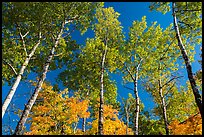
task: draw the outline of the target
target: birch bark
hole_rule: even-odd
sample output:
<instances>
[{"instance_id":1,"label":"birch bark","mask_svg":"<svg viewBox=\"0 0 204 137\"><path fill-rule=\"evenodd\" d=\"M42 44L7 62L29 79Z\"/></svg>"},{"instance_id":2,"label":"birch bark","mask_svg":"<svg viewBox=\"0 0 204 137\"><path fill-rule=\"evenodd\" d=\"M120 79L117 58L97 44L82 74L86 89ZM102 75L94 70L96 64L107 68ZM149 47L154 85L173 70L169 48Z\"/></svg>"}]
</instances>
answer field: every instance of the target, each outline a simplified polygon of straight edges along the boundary
<instances>
[{"instance_id":1,"label":"birch bark","mask_svg":"<svg viewBox=\"0 0 204 137\"><path fill-rule=\"evenodd\" d=\"M21 80L23 74L27 66L28 65L31 58L34 54L41 41L41 33L39 33L39 40L38 42L33 48L28 56L26 56L26 58L22 66L21 67L21 68L12 87L11 88L2 106L2 120L3 118L7 108L9 105L12 99L19 84Z\"/></svg>"},{"instance_id":2,"label":"birch bark","mask_svg":"<svg viewBox=\"0 0 204 137\"><path fill-rule=\"evenodd\" d=\"M33 94L32 95L24 109L23 113L22 114L19 122L18 123L14 134L17 135L18 135L22 134L22 130L25 123L27 119L29 114L32 107L35 102L39 92L41 90L42 86L43 83L46 77L46 75L48 71L48 69L54 55L55 50L63 33L63 31L65 23L63 21L62 26L60 33L59 33L54 45L51 50L47 60L44 66L43 73L41 76L41 77L38 82Z\"/></svg>"},{"instance_id":3,"label":"birch bark","mask_svg":"<svg viewBox=\"0 0 204 137\"><path fill-rule=\"evenodd\" d=\"M178 45L180 49L182 55L185 62L186 67L189 80L192 88L196 103L199 109L201 116L202 118L202 103L201 94L200 96L199 91L196 85L196 84L195 80L193 76L192 69L187 53L185 49L185 46L183 44L179 30L178 23L177 24L177 19L175 10L175 6L176 6L175 2L172 3L173 19L174 23L174 27L176 34L176 36L178 41Z\"/></svg>"},{"instance_id":4,"label":"birch bark","mask_svg":"<svg viewBox=\"0 0 204 137\"><path fill-rule=\"evenodd\" d=\"M167 116L166 109L166 105L163 94L162 88L161 79L159 79L159 94L161 99L161 103L163 116L164 121L165 125L166 135L169 135L168 121Z\"/></svg>"},{"instance_id":5,"label":"birch bark","mask_svg":"<svg viewBox=\"0 0 204 137\"><path fill-rule=\"evenodd\" d=\"M103 96L104 90L104 85L103 81L104 71L104 67L105 61L107 50L107 38L105 38L105 50L102 58L101 67L101 76L100 81L101 85L100 94L100 99L99 114L98 129L98 133L99 135L103 135L103 121L104 123L103 114L104 98L104 94Z\"/></svg>"}]
</instances>

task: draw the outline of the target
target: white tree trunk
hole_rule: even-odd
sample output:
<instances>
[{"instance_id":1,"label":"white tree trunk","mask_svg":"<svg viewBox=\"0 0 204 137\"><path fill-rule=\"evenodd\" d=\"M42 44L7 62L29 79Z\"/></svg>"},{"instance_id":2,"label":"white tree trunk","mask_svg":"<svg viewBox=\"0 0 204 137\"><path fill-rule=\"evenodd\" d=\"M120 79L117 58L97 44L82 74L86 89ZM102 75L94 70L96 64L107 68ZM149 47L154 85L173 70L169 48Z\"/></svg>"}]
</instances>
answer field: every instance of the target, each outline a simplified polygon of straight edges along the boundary
<instances>
[{"instance_id":1,"label":"white tree trunk","mask_svg":"<svg viewBox=\"0 0 204 137\"><path fill-rule=\"evenodd\" d=\"M143 59L140 58L139 62L136 68L135 79L133 80L134 82L134 87L135 101L136 105L135 114L135 126L134 135L138 135L139 133L139 123L138 125L139 117L139 106L140 102L139 102L138 87L138 78L140 65Z\"/></svg>"},{"instance_id":2,"label":"white tree trunk","mask_svg":"<svg viewBox=\"0 0 204 137\"><path fill-rule=\"evenodd\" d=\"M104 67L105 61L107 50L107 39L105 39L105 50L102 58L101 67L101 76L100 81L101 85L100 94L100 99L99 114L98 129L98 133L99 135L103 135L103 121L104 123L103 114L104 98L103 99L104 87L104 82L103 78L104 74Z\"/></svg>"},{"instance_id":3,"label":"white tree trunk","mask_svg":"<svg viewBox=\"0 0 204 137\"><path fill-rule=\"evenodd\" d=\"M178 45L180 49L182 55L185 62L188 76L193 92L197 106L198 106L201 116L202 118L202 99L200 93L199 95L199 91L196 85L196 84L195 80L193 76L192 69L187 53L185 49L185 47L182 42L181 36L179 31L179 27L178 27L176 15L175 8L175 2L173 2L172 5L173 16L174 22L174 27L176 34L177 39L178 41Z\"/></svg>"},{"instance_id":4,"label":"white tree trunk","mask_svg":"<svg viewBox=\"0 0 204 137\"><path fill-rule=\"evenodd\" d=\"M169 135L168 120L167 118L166 105L163 94L162 89L161 79L159 79L159 94L161 99L161 103L163 115L164 123L165 125L166 135Z\"/></svg>"},{"instance_id":5,"label":"white tree trunk","mask_svg":"<svg viewBox=\"0 0 204 137\"><path fill-rule=\"evenodd\" d=\"M35 102L39 92L41 89L43 83L46 77L46 74L48 70L50 64L54 55L54 52L56 48L59 43L59 41L63 33L64 25L65 25L63 21L62 26L60 33L59 33L54 45L51 50L47 60L44 66L43 73L41 76L41 77L38 82L33 94L32 95L30 99L25 107L19 122L17 126L14 134L18 135L22 134L22 129L27 119L29 114L32 107Z\"/></svg>"},{"instance_id":6,"label":"white tree trunk","mask_svg":"<svg viewBox=\"0 0 204 137\"><path fill-rule=\"evenodd\" d=\"M6 111L6 110L10 103L17 88L21 80L23 74L31 58L34 54L41 41L41 32L39 35L39 39L38 43L34 46L31 52L26 58L22 66L21 67L21 68L18 75L17 76L17 77L14 83L7 96L2 106L2 120L4 115Z\"/></svg>"}]
</instances>

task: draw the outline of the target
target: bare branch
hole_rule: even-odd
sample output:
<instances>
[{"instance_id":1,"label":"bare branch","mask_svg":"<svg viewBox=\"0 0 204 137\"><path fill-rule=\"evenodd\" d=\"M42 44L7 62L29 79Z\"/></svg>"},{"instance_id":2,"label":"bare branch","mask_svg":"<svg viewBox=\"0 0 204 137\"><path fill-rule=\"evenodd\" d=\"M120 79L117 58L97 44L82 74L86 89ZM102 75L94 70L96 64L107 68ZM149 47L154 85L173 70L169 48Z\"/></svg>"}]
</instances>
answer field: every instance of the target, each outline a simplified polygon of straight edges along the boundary
<instances>
[{"instance_id":1,"label":"bare branch","mask_svg":"<svg viewBox=\"0 0 204 137\"><path fill-rule=\"evenodd\" d=\"M180 23L186 25L191 29L193 29L193 27L189 24L182 21L178 21L178 23Z\"/></svg>"},{"instance_id":2,"label":"bare branch","mask_svg":"<svg viewBox=\"0 0 204 137\"><path fill-rule=\"evenodd\" d=\"M175 79L183 77L184 76L176 76L174 77L168 81L163 85L160 87L162 88Z\"/></svg>"},{"instance_id":3,"label":"bare branch","mask_svg":"<svg viewBox=\"0 0 204 137\"><path fill-rule=\"evenodd\" d=\"M139 68L141 64L141 63L143 60L143 59L139 57L140 58L139 62L137 66L137 70L139 70Z\"/></svg>"},{"instance_id":4,"label":"bare branch","mask_svg":"<svg viewBox=\"0 0 204 137\"><path fill-rule=\"evenodd\" d=\"M131 77L134 82L135 80L135 79L131 73L129 69L124 62L124 65L127 71Z\"/></svg>"},{"instance_id":5,"label":"bare branch","mask_svg":"<svg viewBox=\"0 0 204 137\"><path fill-rule=\"evenodd\" d=\"M174 86L176 82L173 83L173 84L169 89L164 95L163 97L164 97L170 92L168 91L172 91L171 90Z\"/></svg>"},{"instance_id":6,"label":"bare branch","mask_svg":"<svg viewBox=\"0 0 204 137\"><path fill-rule=\"evenodd\" d=\"M188 9L184 10L178 10L181 11L188 11L192 12L197 11L202 11L202 9L195 9L193 10Z\"/></svg>"},{"instance_id":7,"label":"bare branch","mask_svg":"<svg viewBox=\"0 0 204 137\"><path fill-rule=\"evenodd\" d=\"M126 86L123 86L126 88L130 90L135 91L133 89Z\"/></svg>"},{"instance_id":8,"label":"bare branch","mask_svg":"<svg viewBox=\"0 0 204 137\"><path fill-rule=\"evenodd\" d=\"M138 55L140 59L138 65L137 63L137 67L136 65L134 69L135 69L134 73L135 71L135 80L139 79L138 78L139 69L140 65L143 60L139 55Z\"/></svg>"},{"instance_id":9,"label":"bare branch","mask_svg":"<svg viewBox=\"0 0 204 137\"><path fill-rule=\"evenodd\" d=\"M4 59L3 58L3 62L5 62L12 70L17 77L17 73L14 67Z\"/></svg>"},{"instance_id":10,"label":"bare branch","mask_svg":"<svg viewBox=\"0 0 204 137\"><path fill-rule=\"evenodd\" d=\"M118 94L120 98L121 99L124 106L125 106L125 103L123 99L120 94Z\"/></svg>"},{"instance_id":11,"label":"bare branch","mask_svg":"<svg viewBox=\"0 0 204 137\"><path fill-rule=\"evenodd\" d=\"M63 37L61 38L64 38L68 36L76 29L76 25L75 24L74 28Z\"/></svg>"}]
</instances>

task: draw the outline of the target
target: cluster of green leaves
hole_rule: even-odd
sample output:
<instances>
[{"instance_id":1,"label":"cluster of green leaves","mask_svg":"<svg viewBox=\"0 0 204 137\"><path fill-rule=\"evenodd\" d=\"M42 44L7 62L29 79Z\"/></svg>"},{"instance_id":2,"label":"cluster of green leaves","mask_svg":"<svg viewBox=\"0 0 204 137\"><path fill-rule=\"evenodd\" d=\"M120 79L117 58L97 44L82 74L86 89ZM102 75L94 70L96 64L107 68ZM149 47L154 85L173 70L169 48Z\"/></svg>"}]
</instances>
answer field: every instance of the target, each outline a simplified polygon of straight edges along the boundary
<instances>
[{"instance_id":1,"label":"cluster of green leaves","mask_svg":"<svg viewBox=\"0 0 204 137\"><path fill-rule=\"evenodd\" d=\"M19 2L21 3L13 2L4 2L2 6L2 10L3 14L2 18L3 22L2 21L3 34L2 32L3 40L3 59L10 64L18 71L22 63L25 59L25 54L23 46L23 42L20 37L19 33L21 32L23 35L29 32L27 36L24 39L27 51L28 53L37 42L39 33L41 31L43 40L36 52L32 60L29 64L27 68L28 74L31 70L40 74L44 63L48 55L50 50L54 44L53 42L56 38L61 27L61 23L64 21L68 22L65 28L65 33L68 33L72 31L72 29L77 29L84 33L90 26L93 20L94 16L94 9L103 7L103 3L83 2L71 2L67 3L63 2L58 3L56 2L51 3L47 2L42 3L40 2ZM72 52L72 47L77 48L74 40L71 40L71 36L65 37L66 44L60 44L59 48L55 53L62 53L64 57L67 54L70 58L70 53L65 54L65 50L66 51ZM8 65L4 63L3 76L3 81L11 83L11 79L12 79L14 75L8 75L11 71ZM51 63L50 69L53 70L62 65L61 62L61 58L57 58L55 62ZM74 28L69 28L72 23ZM56 61L57 62L60 65L56 65Z\"/></svg>"},{"instance_id":2,"label":"cluster of green leaves","mask_svg":"<svg viewBox=\"0 0 204 137\"><path fill-rule=\"evenodd\" d=\"M183 43L188 54L189 58L191 62L194 61L194 53L195 55L194 47L202 43L202 3L200 2L174 2L176 3L175 12L176 10L176 15ZM151 11L154 10L161 12L164 14L170 11L171 9L170 2L153 2L152 4L151 2L150 9Z\"/></svg>"},{"instance_id":3,"label":"cluster of green leaves","mask_svg":"<svg viewBox=\"0 0 204 137\"><path fill-rule=\"evenodd\" d=\"M106 42L108 45L106 63L105 61L106 70L104 76L104 88L105 92L104 95L106 104L117 104L116 97L117 97L117 93L116 83L110 80L108 75L108 71L113 72L116 68L116 64L117 56L119 56L118 52L118 48L122 43L123 37L122 33L122 29L118 20L117 19L119 14L112 9L114 8L105 8L103 9L98 9L96 12L96 16L97 22L94 26L95 38L87 39L86 42L86 46L83 48L81 48L81 54L76 54L74 62L67 63L67 69L58 76L59 80L62 81L65 86L69 87L69 89L76 91L80 91L84 96L88 95L92 101L93 107L97 102L97 98L99 97L100 83L100 75L102 55L105 49L105 44L104 42L107 38Z\"/></svg>"}]
</instances>

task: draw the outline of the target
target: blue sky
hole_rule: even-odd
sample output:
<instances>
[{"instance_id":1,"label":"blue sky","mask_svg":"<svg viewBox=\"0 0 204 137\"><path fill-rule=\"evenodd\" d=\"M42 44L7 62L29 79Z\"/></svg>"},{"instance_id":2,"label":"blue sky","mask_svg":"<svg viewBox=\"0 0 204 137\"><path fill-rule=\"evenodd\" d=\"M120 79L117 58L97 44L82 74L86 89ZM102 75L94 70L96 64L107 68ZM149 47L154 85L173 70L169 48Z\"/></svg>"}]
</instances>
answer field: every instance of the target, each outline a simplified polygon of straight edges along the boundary
<instances>
[{"instance_id":1,"label":"blue sky","mask_svg":"<svg viewBox=\"0 0 204 137\"><path fill-rule=\"evenodd\" d=\"M173 22L173 19L170 12L164 15L162 13L154 11L152 12L149 11L149 2L105 2L105 7L113 7L115 11L119 12L120 13L119 22L120 20L122 27L123 25L123 31L125 32L125 36L128 37L129 28L134 20L138 20L141 21L141 18L145 15L148 23L148 27L152 22L157 21L158 25L159 23L164 30L169 24ZM32 88L24 82L21 82L12 101L15 105L16 106L21 109L24 109L24 104L27 103L29 96L33 91L33 86ZM145 106L145 110L149 110L149 111L153 108L154 104L152 99L149 94L148 95L140 85L140 80L138 89L139 91L139 96L141 100L144 104ZM133 92L127 89L122 86L122 79L121 75L115 74L111 74L112 79L116 81L117 82L118 92L119 95L126 98L128 95L128 93L132 93L134 96ZM79 44L84 44L85 41L87 37L93 37L93 34L90 30L87 32L82 36L81 37L79 32L74 32L72 36ZM195 47L196 53L195 58L195 62L192 63L193 72L195 72L201 68L200 64L196 61L201 59L200 58L199 54L201 53L200 49L200 45ZM63 70L55 70L57 71L52 71L47 73L47 75L46 80L51 82L52 84L56 83L55 80L56 76ZM2 87L2 104L4 100L10 88L10 87L6 85ZM19 120L18 116L14 115L11 116L11 121L12 129L14 130L18 120ZM187 79L187 74L185 69L186 68L178 70L185 76L182 80L182 84L186 84L185 83ZM29 79L31 80L35 80L37 75L33 74L33 73L29 75ZM8 114L5 114L4 118L2 122L5 124L8 122ZM131 84L127 86L131 87L133 85ZM60 85L60 88L63 89L62 85ZM25 96L19 96L22 95L25 94ZM120 98L117 99L120 100Z\"/></svg>"}]
</instances>

